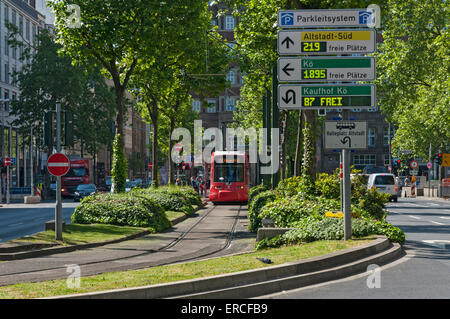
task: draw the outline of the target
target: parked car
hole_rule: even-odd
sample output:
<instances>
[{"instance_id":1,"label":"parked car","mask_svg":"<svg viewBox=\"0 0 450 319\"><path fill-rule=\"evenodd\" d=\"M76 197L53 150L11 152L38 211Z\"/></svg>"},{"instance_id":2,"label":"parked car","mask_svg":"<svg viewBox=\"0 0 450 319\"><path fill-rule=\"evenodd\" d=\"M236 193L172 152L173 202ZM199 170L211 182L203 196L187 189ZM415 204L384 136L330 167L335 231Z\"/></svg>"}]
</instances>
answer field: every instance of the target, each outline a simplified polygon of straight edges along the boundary
<instances>
[{"instance_id":1,"label":"parked car","mask_svg":"<svg viewBox=\"0 0 450 319\"><path fill-rule=\"evenodd\" d=\"M376 173L389 173L385 166L377 166L369 165L365 167L364 168L362 173L368 175Z\"/></svg>"},{"instance_id":2,"label":"parked car","mask_svg":"<svg viewBox=\"0 0 450 319\"><path fill-rule=\"evenodd\" d=\"M82 184L78 185L74 193L74 201L79 201L83 198L96 193L97 189L95 185L93 184Z\"/></svg>"},{"instance_id":3,"label":"parked car","mask_svg":"<svg viewBox=\"0 0 450 319\"><path fill-rule=\"evenodd\" d=\"M375 188L380 192L389 194L391 199L395 202L397 202L398 196L398 186L396 185L395 178L394 174L377 173L369 175L368 183L368 188Z\"/></svg>"}]
</instances>

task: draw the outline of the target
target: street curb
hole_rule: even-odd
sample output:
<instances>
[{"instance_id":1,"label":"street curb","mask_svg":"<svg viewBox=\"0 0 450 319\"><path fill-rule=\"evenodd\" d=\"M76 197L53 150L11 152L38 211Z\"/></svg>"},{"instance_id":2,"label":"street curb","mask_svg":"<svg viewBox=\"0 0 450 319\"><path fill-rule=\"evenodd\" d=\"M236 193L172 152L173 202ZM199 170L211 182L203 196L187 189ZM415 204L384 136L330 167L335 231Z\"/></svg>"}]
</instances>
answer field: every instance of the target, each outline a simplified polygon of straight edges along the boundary
<instances>
[{"instance_id":1,"label":"street curb","mask_svg":"<svg viewBox=\"0 0 450 319\"><path fill-rule=\"evenodd\" d=\"M110 244L113 244L134 239L150 234L150 231L147 230L120 238L102 242L98 242L83 244L68 246L63 246L53 247L30 251L21 252L5 253L0 253L0 261L8 261L24 259L31 258L35 258L49 255L56 254L71 252L76 250L80 250L98 247ZM190 216L185 215L170 221L171 227L185 220ZM198 211L207 207L199 207L197 210Z\"/></svg>"},{"instance_id":2,"label":"street curb","mask_svg":"<svg viewBox=\"0 0 450 319\"><path fill-rule=\"evenodd\" d=\"M402 252L401 245L392 243L384 236L379 236L368 244L325 255L275 266L270 266L258 269L176 282L139 287L112 290L80 294L52 297L48 299L144 299L167 298L249 298L274 293L280 291L337 279L368 270L367 266L371 264L381 265L399 257Z\"/></svg>"}]
</instances>

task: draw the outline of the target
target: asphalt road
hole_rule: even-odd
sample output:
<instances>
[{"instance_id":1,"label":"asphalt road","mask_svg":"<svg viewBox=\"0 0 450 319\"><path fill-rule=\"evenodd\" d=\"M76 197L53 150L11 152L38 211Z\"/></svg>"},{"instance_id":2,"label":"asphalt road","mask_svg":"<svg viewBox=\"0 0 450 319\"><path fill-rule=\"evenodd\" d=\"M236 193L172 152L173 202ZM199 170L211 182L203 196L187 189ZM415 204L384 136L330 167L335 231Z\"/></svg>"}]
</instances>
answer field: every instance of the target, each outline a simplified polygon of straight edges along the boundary
<instances>
[{"instance_id":1,"label":"asphalt road","mask_svg":"<svg viewBox=\"0 0 450 319\"><path fill-rule=\"evenodd\" d=\"M404 246L406 256L390 264L381 267L379 272L369 272L344 279L318 285L283 292L263 297L263 298L286 299L406 299L414 298L419 299L450 299L450 201L422 199L400 198L398 202L388 204L388 221L402 229L406 235L406 242Z\"/></svg>"},{"instance_id":2,"label":"asphalt road","mask_svg":"<svg viewBox=\"0 0 450 319\"><path fill-rule=\"evenodd\" d=\"M14 239L40 232L45 230L45 221L55 220L55 202L51 203L29 204L4 204L0 209L0 244L8 241ZM70 223L70 217L73 213L75 207L80 204L69 200L63 202L63 219L67 225Z\"/></svg>"}]
</instances>

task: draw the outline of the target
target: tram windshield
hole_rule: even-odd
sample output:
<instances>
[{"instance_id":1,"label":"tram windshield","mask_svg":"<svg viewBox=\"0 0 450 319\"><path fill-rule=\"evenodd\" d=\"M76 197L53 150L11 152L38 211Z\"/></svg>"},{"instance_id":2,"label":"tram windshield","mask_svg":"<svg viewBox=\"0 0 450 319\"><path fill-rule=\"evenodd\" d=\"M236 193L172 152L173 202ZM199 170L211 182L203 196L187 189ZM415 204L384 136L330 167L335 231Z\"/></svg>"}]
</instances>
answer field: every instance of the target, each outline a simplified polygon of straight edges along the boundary
<instances>
[{"instance_id":1,"label":"tram windshield","mask_svg":"<svg viewBox=\"0 0 450 319\"><path fill-rule=\"evenodd\" d=\"M214 168L214 182L224 182L228 183L237 182L244 182L244 163L215 163Z\"/></svg>"}]
</instances>

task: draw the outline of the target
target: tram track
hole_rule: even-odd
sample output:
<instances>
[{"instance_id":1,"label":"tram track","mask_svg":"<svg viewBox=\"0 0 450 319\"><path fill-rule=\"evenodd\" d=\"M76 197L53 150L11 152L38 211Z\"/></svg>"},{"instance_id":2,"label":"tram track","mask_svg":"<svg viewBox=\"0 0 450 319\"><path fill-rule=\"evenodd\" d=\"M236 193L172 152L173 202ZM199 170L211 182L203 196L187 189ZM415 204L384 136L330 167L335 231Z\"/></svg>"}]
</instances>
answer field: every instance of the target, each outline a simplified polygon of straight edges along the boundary
<instances>
[{"instance_id":1,"label":"tram track","mask_svg":"<svg viewBox=\"0 0 450 319\"><path fill-rule=\"evenodd\" d=\"M150 257L147 261L142 261L132 264L133 259L141 259L146 257L157 256L154 254L160 254L173 251L179 245L183 244L187 245L188 236L194 236L196 231L201 232L201 228L205 226L209 221L209 217L214 216L214 212L220 211L225 206L213 206L207 212L175 238L165 245L156 249L152 249L136 254L128 256L98 260L81 262L77 265L81 268L83 276L93 275L106 272L139 269L156 266L183 262L201 259L218 254L226 250L231 246L238 221L239 220L243 205L239 205L231 223L224 233L226 233L226 237L224 241L220 243L220 247L211 250L207 245L182 259L182 256L174 261L172 256L172 260L168 262L162 262L155 264ZM27 281L36 281L49 280L66 277L67 263L63 265L60 264L52 267L19 271L14 271L7 273L0 273L0 286L12 283L4 283L4 279L13 277L18 278L22 276L30 278L34 275L39 278L36 280L20 280L16 282ZM89 267L92 269L96 267L97 271L92 271L84 272L83 269ZM12 262L0 263L0 269L5 266ZM13 262L29 262L33 259L14 261ZM120 265L112 265L116 262L120 262ZM143 250L140 246L137 250ZM204 239L208 242L208 237ZM110 249L114 250L114 246ZM47 256L46 259L50 257L53 256ZM215 246L219 245L216 242ZM76 251L79 253L83 251Z\"/></svg>"}]
</instances>

